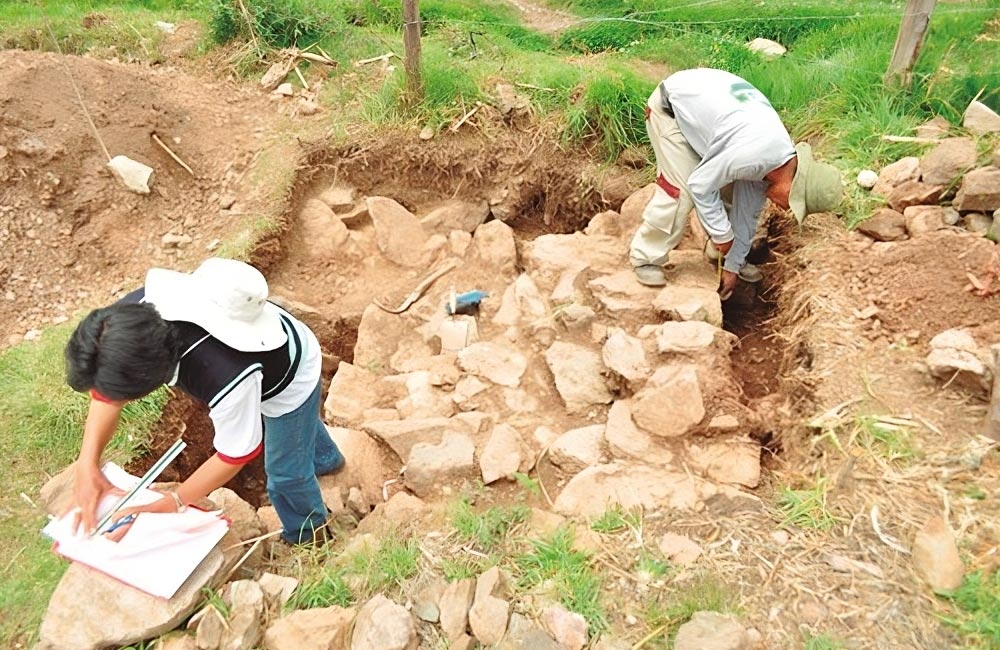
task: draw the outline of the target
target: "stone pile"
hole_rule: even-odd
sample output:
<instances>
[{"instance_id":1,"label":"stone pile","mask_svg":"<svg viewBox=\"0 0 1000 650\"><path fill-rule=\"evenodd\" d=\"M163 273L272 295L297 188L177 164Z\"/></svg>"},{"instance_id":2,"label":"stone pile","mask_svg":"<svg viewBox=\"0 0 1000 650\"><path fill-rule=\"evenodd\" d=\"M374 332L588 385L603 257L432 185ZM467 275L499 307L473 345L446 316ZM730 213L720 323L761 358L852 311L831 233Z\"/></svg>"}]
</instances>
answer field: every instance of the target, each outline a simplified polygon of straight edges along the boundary
<instances>
[{"instance_id":1,"label":"stone pile","mask_svg":"<svg viewBox=\"0 0 1000 650\"><path fill-rule=\"evenodd\" d=\"M391 314L371 305L362 314L353 363L342 362L328 392L324 413L338 433L392 452L391 466L402 471L402 486L423 499L451 493L479 479L487 485L533 469L542 457L563 472L567 481L555 504L562 514L591 516L613 505L694 508L716 494L740 495L738 486L755 487L759 480L759 446L747 437L752 416L736 405L727 357L737 339L723 329L715 267L705 262L699 249L672 252L666 288L654 289L638 284L626 261L627 241L641 212L641 199L627 201L621 212L600 213L583 233L538 236L518 253L512 229L500 221L485 222L485 206L453 201L420 220L388 198L368 197L368 207L383 254L395 259L392 228L380 226L379 211L392 210L391 223L403 222L426 231L406 234L406 242L428 241L434 228L472 228L471 241L463 252L443 246L420 263L430 267L450 259L459 266L448 280L458 292L476 289L488 292L476 320L477 339L456 352L441 349L448 288L437 283L404 314Z\"/></svg>"},{"instance_id":2,"label":"stone pile","mask_svg":"<svg viewBox=\"0 0 1000 650\"><path fill-rule=\"evenodd\" d=\"M954 227L961 227L996 241L1000 240L1000 149L995 150L989 165L978 166L977 140L972 137L947 137L948 123L939 119L921 127L921 137L939 141L924 156L903 158L883 168L870 192L885 198L886 204L858 226L859 231L879 241L896 241L918 236L931 231ZM967 130L977 135L1000 132L1000 116L978 102L973 102L966 113L964 125Z\"/></svg>"}]
</instances>

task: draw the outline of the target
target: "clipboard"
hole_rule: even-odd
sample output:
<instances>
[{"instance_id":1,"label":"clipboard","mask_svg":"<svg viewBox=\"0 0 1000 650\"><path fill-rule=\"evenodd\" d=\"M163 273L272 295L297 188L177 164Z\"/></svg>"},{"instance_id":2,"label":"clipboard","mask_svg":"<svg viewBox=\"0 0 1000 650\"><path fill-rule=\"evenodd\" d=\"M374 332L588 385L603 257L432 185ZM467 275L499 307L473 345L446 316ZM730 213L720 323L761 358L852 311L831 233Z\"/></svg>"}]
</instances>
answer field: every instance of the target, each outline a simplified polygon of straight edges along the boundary
<instances>
[{"instance_id":1,"label":"clipboard","mask_svg":"<svg viewBox=\"0 0 1000 650\"><path fill-rule=\"evenodd\" d=\"M54 551L61 556L89 567L155 597L170 599L228 531L230 522L219 513L189 508L181 513L139 513L125 537L117 543L101 535L96 536L78 535L72 530L73 513L51 520L41 532L55 541ZM127 491L137 486L141 480L112 463L107 463L101 470L113 485ZM144 505L160 499L162 495L146 488L139 488L129 500L130 505ZM98 506L98 516L103 517L120 505L121 499L107 495Z\"/></svg>"}]
</instances>

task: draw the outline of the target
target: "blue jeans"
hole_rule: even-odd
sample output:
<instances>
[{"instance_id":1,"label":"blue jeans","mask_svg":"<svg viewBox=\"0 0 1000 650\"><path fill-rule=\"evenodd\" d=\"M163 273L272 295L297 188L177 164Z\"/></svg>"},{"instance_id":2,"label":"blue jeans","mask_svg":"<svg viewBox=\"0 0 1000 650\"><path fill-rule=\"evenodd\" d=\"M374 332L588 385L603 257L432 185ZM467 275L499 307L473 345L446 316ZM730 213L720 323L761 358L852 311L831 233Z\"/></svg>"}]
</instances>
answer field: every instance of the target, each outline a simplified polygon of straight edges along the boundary
<instances>
[{"instance_id":1,"label":"blue jeans","mask_svg":"<svg viewBox=\"0 0 1000 650\"><path fill-rule=\"evenodd\" d=\"M282 537L291 544L312 542L314 532L325 524L328 511L323 501L316 475L334 472L344 464L343 456L331 438L319 416L321 386L318 382L314 392L299 408L277 418L264 417L264 460L267 479L267 492L283 527Z\"/></svg>"}]
</instances>

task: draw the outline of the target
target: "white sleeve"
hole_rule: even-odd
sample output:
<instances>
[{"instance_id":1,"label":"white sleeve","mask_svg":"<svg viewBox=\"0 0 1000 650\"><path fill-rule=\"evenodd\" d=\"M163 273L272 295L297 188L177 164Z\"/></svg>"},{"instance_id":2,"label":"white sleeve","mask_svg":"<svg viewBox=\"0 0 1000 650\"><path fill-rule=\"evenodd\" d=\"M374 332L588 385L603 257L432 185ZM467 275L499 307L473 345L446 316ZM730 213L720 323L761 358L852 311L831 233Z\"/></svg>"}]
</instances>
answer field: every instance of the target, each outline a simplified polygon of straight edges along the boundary
<instances>
[{"instance_id":1,"label":"white sleeve","mask_svg":"<svg viewBox=\"0 0 1000 650\"><path fill-rule=\"evenodd\" d=\"M233 387L210 408L209 414L213 422L215 432L213 444L221 459L231 464L244 464L259 455L262 447L263 429L261 414L262 375L260 370L249 374Z\"/></svg>"}]
</instances>

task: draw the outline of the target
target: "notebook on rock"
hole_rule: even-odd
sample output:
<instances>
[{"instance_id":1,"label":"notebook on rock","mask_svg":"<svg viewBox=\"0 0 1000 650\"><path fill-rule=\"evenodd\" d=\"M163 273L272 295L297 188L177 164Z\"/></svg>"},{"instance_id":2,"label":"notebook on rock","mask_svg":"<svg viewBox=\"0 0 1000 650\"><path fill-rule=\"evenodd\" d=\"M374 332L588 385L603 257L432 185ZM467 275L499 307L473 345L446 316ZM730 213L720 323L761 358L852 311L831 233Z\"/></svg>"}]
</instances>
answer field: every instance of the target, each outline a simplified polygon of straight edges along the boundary
<instances>
[{"instance_id":1,"label":"notebook on rock","mask_svg":"<svg viewBox=\"0 0 1000 650\"><path fill-rule=\"evenodd\" d=\"M73 512L53 520L41 531L55 542L54 550L62 556L90 567L153 596L170 599L227 532L230 523L218 513L189 508L180 513L140 513L126 534L118 543L100 535L90 537L82 533L76 535L72 529ZM113 485L127 491L141 480L109 462L101 469ZM143 505L159 499L161 495L149 489L142 489L129 501L129 505ZM101 518L114 507L118 500L116 496L105 496L98 508L97 517Z\"/></svg>"}]
</instances>

